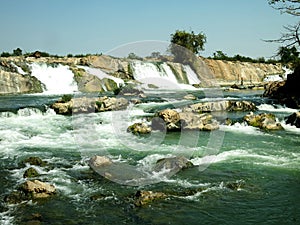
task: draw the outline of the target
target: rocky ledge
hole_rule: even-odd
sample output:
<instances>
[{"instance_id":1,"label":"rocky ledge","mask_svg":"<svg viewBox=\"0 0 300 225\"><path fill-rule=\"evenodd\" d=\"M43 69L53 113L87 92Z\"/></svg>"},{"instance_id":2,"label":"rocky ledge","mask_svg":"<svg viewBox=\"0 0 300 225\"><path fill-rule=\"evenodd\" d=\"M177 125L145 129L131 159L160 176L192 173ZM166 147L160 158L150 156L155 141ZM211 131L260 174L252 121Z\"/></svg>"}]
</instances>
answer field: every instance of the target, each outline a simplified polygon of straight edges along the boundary
<instances>
[{"instance_id":1,"label":"rocky ledge","mask_svg":"<svg viewBox=\"0 0 300 225\"><path fill-rule=\"evenodd\" d=\"M268 97L274 99L276 99L279 103L291 108L300 108L300 93L299 89L300 77L300 67L297 67L294 72L294 73L288 75L287 80L285 81L272 82L267 85L266 85L264 94L263 95L264 97Z\"/></svg>"},{"instance_id":2,"label":"rocky ledge","mask_svg":"<svg viewBox=\"0 0 300 225\"><path fill-rule=\"evenodd\" d=\"M100 112L117 110L121 110L126 108L129 104L128 100L124 98L119 98L111 97L103 96L105 97L93 98L85 98L87 97L69 99L66 101L62 100L62 99L56 102L50 106L57 114L68 115L70 115L80 113L85 113Z\"/></svg>"}]
</instances>

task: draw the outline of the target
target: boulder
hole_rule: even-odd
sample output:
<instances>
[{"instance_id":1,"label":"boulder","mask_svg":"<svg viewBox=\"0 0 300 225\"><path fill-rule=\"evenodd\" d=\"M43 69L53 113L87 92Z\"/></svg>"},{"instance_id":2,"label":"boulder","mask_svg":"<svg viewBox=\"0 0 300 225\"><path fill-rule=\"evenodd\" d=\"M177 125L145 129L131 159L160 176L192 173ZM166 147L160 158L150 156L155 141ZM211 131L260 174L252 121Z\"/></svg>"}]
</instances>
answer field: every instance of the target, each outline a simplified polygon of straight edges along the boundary
<instances>
[{"instance_id":1,"label":"boulder","mask_svg":"<svg viewBox=\"0 0 300 225\"><path fill-rule=\"evenodd\" d=\"M121 110L126 108L129 104L128 100L124 98L119 98L111 97L103 96L105 97L95 98L88 98L84 97L80 98L74 98L67 102L60 100L51 105L51 107L57 114L68 115L79 113L85 113L100 112L117 110Z\"/></svg>"},{"instance_id":2,"label":"boulder","mask_svg":"<svg viewBox=\"0 0 300 225\"><path fill-rule=\"evenodd\" d=\"M119 98L111 97L103 96L105 97L100 97L96 102L96 112L110 111L115 110L119 110L126 109L129 104L128 100L124 98Z\"/></svg>"},{"instance_id":3,"label":"boulder","mask_svg":"<svg viewBox=\"0 0 300 225\"><path fill-rule=\"evenodd\" d=\"M167 170L169 172L175 172L175 173L183 169L188 168L193 166L193 164L186 158L182 156L175 156L177 157L165 158L161 159L157 161L155 166L153 170L156 172L159 172L163 170Z\"/></svg>"},{"instance_id":4,"label":"boulder","mask_svg":"<svg viewBox=\"0 0 300 225\"><path fill-rule=\"evenodd\" d=\"M32 156L32 157L27 158L21 161L21 166L25 166L27 164L38 166L42 167L46 166L47 163L41 159L42 158Z\"/></svg>"},{"instance_id":5,"label":"boulder","mask_svg":"<svg viewBox=\"0 0 300 225\"><path fill-rule=\"evenodd\" d=\"M31 199L44 198L50 197L52 195L56 194L56 189L53 185L39 181L40 180L34 180L32 181L27 181L20 186L20 190L25 193L26 196Z\"/></svg>"},{"instance_id":6,"label":"boulder","mask_svg":"<svg viewBox=\"0 0 300 225\"><path fill-rule=\"evenodd\" d=\"M188 94L184 96L183 99L188 100L195 100L198 98L192 94Z\"/></svg>"},{"instance_id":7,"label":"boulder","mask_svg":"<svg viewBox=\"0 0 300 225\"><path fill-rule=\"evenodd\" d=\"M39 176L39 173L36 171L37 170L32 167L31 167L29 168L24 172L23 177L26 178L30 178L34 177Z\"/></svg>"},{"instance_id":8,"label":"boulder","mask_svg":"<svg viewBox=\"0 0 300 225\"><path fill-rule=\"evenodd\" d=\"M280 123L276 121L275 115L271 114L264 113L256 115L252 112L251 113L245 116L244 119L247 123L247 124L251 126L258 127L261 129L268 130L283 130L283 128Z\"/></svg>"},{"instance_id":9,"label":"boulder","mask_svg":"<svg viewBox=\"0 0 300 225\"><path fill-rule=\"evenodd\" d=\"M272 82L265 86L265 91L263 95L265 97L267 97L278 100L279 103L291 108L300 108L300 93L299 89L300 77L300 66L298 66L293 73L288 75L286 81L278 81Z\"/></svg>"},{"instance_id":10,"label":"boulder","mask_svg":"<svg viewBox=\"0 0 300 225\"><path fill-rule=\"evenodd\" d=\"M205 114L199 114L191 112L181 112L180 114L179 112L181 123L182 129L189 130L197 130L210 131L214 130L219 129L219 125L217 121L213 120L213 118L211 114L203 113Z\"/></svg>"},{"instance_id":11,"label":"boulder","mask_svg":"<svg viewBox=\"0 0 300 225\"><path fill-rule=\"evenodd\" d=\"M161 192L157 192L149 191L148 191L141 190L137 191L134 197L134 205L137 207L141 207L149 204L156 200L163 199L167 197L167 195Z\"/></svg>"},{"instance_id":12,"label":"boulder","mask_svg":"<svg viewBox=\"0 0 300 225\"><path fill-rule=\"evenodd\" d=\"M108 157L104 156L96 156L92 157L89 161L89 165L95 167L107 166L112 164L111 158L110 160Z\"/></svg>"},{"instance_id":13,"label":"boulder","mask_svg":"<svg viewBox=\"0 0 300 225\"><path fill-rule=\"evenodd\" d=\"M193 104L188 106L183 109L184 112L191 112L200 113L207 112L226 111L254 111L257 109L255 104L251 102L247 101L217 101L215 102L204 102Z\"/></svg>"},{"instance_id":14,"label":"boulder","mask_svg":"<svg viewBox=\"0 0 300 225\"><path fill-rule=\"evenodd\" d=\"M143 123L136 123L128 127L127 131L132 133L135 134L146 134L150 133L152 129L147 124Z\"/></svg>"},{"instance_id":15,"label":"boulder","mask_svg":"<svg viewBox=\"0 0 300 225\"><path fill-rule=\"evenodd\" d=\"M169 131L179 130L181 128L180 121L180 116L178 112L174 110L170 109L166 109L157 113L156 116L159 118L157 119L153 119L152 122L152 128L155 129L161 130L165 128Z\"/></svg>"},{"instance_id":16,"label":"boulder","mask_svg":"<svg viewBox=\"0 0 300 225\"><path fill-rule=\"evenodd\" d=\"M300 128L300 112L296 112L286 118L286 123L289 124L296 126L298 128Z\"/></svg>"}]
</instances>

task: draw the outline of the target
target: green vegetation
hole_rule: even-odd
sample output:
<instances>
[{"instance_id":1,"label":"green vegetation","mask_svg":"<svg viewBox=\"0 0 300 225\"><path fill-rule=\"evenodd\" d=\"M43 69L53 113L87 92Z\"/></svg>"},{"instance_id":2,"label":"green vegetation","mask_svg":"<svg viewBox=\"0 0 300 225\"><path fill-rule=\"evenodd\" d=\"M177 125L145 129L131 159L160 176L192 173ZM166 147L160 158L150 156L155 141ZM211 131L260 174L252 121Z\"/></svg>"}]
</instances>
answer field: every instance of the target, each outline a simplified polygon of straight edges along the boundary
<instances>
[{"instance_id":1,"label":"green vegetation","mask_svg":"<svg viewBox=\"0 0 300 225\"><path fill-rule=\"evenodd\" d=\"M215 51L217 52L213 53L213 57L208 57L208 58L217 60L234 61L246 62L257 63L267 63L274 64L280 62L280 61L273 59L266 60L264 57L261 57L257 59L249 58L251 57L242 56L238 54L233 56L234 57L227 56L227 54L222 52L223 51Z\"/></svg>"},{"instance_id":2,"label":"green vegetation","mask_svg":"<svg viewBox=\"0 0 300 225\"><path fill-rule=\"evenodd\" d=\"M130 54L126 57L129 59L131 59L142 60L143 58L139 56L134 53L128 53Z\"/></svg>"},{"instance_id":3,"label":"green vegetation","mask_svg":"<svg viewBox=\"0 0 300 225\"><path fill-rule=\"evenodd\" d=\"M185 64L192 64L193 59L195 55L199 54L199 52L204 50L204 45L206 42L206 38L205 34L201 32L199 34L195 34L192 30L190 33L185 31L176 30L175 34L171 34L171 41L170 50L173 55L174 55L174 60L175 62L179 62Z\"/></svg>"},{"instance_id":4,"label":"green vegetation","mask_svg":"<svg viewBox=\"0 0 300 225\"><path fill-rule=\"evenodd\" d=\"M72 97L72 95L68 94L66 94L62 96L61 99L62 102L66 103L70 101L71 101Z\"/></svg>"}]
</instances>

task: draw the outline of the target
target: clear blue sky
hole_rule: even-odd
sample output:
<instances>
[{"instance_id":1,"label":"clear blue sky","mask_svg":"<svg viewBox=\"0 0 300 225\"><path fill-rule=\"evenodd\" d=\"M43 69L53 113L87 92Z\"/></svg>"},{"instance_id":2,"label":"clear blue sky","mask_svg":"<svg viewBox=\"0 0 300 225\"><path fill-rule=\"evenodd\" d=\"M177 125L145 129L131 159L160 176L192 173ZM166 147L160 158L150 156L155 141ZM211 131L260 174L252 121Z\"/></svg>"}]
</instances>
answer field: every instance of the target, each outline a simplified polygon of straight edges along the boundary
<instances>
[{"instance_id":1,"label":"clear blue sky","mask_svg":"<svg viewBox=\"0 0 300 225\"><path fill-rule=\"evenodd\" d=\"M176 29L193 30L197 33L201 31L207 35L207 41L203 55L208 56L217 50L221 50L230 56L239 54L255 58L261 56L268 57L273 55L278 47L278 44L266 43L261 39L273 39L279 37L284 25L295 23L297 18L279 12L268 5L267 0L187 0L183 1L168 0L45 0L0 0L0 52L6 51L10 52L18 47L27 52L39 50L61 55L87 53L106 53L112 49L130 42L147 40L170 41L170 36Z\"/></svg>"}]
</instances>

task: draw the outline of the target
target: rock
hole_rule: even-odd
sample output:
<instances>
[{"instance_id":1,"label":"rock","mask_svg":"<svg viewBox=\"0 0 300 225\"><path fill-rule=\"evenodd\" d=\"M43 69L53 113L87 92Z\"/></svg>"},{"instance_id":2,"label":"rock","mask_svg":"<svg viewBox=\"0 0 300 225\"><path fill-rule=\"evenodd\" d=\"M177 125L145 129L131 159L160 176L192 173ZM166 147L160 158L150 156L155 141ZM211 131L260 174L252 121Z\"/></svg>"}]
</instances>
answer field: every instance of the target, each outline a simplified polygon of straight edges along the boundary
<instances>
[{"instance_id":1,"label":"rock","mask_svg":"<svg viewBox=\"0 0 300 225\"><path fill-rule=\"evenodd\" d=\"M96 156L92 157L89 161L89 165L95 167L107 166L112 164L111 158L110 160L108 157L104 156Z\"/></svg>"},{"instance_id":2,"label":"rock","mask_svg":"<svg viewBox=\"0 0 300 225\"><path fill-rule=\"evenodd\" d=\"M286 123L289 124L296 126L298 128L300 128L300 112L296 112L286 118Z\"/></svg>"},{"instance_id":3,"label":"rock","mask_svg":"<svg viewBox=\"0 0 300 225\"><path fill-rule=\"evenodd\" d=\"M56 189L53 185L39 181L40 180L34 180L32 181L27 181L20 186L20 190L25 193L25 195L31 199L44 198L50 197L52 195L56 194Z\"/></svg>"},{"instance_id":4,"label":"rock","mask_svg":"<svg viewBox=\"0 0 300 225\"><path fill-rule=\"evenodd\" d=\"M42 160L41 158L37 157L30 157L26 159L25 158L22 162L21 160L21 166L25 166L25 164L27 164L28 162L28 164L42 167L46 166L47 163Z\"/></svg>"},{"instance_id":5,"label":"rock","mask_svg":"<svg viewBox=\"0 0 300 225\"><path fill-rule=\"evenodd\" d=\"M32 167L31 167L29 168L24 172L23 177L26 178L30 178L34 177L39 176L39 173L36 171L37 170Z\"/></svg>"},{"instance_id":6,"label":"rock","mask_svg":"<svg viewBox=\"0 0 300 225\"><path fill-rule=\"evenodd\" d=\"M285 105L288 107L293 108L300 108L300 93L299 89L300 77L300 66L299 66L295 69L294 73L288 75L286 81L280 81L272 82L265 86L265 91L263 95L265 97L267 97L278 100L280 104Z\"/></svg>"},{"instance_id":7,"label":"rock","mask_svg":"<svg viewBox=\"0 0 300 225\"><path fill-rule=\"evenodd\" d=\"M132 133L135 134L146 134L150 133L152 129L147 124L143 123L136 123L128 127L127 131Z\"/></svg>"},{"instance_id":8,"label":"rock","mask_svg":"<svg viewBox=\"0 0 300 225\"><path fill-rule=\"evenodd\" d=\"M119 110L126 109L129 104L128 100L124 98L119 98L111 97L103 96L105 97L100 97L96 102L96 112L110 111L115 110Z\"/></svg>"},{"instance_id":9,"label":"rock","mask_svg":"<svg viewBox=\"0 0 300 225\"><path fill-rule=\"evenodd\" d=\"M183 98L183 99L190 100L195 100L198 98L192 94L187 94L189 95L185 95Z\"/></svg>"},{"instance_id":10,"label":"rock","mask_svg":"<svg viewBox=\"0 0 300 225\"><path fill-rule=\"evenodd\" d=\"M168 172L176 173L177 172L183 169L188 168L193 166L193 164L186 158L182 156L175 156L177 157L168 158L164 158L157 161L155 166L153 170L156 172L159 172L163 170L168 170Z\"/></svg>"},{"instance_id":11,"label":"rock","mask_svg":"<svg viewBox=\"0 0 300 225\"><path fill-rule=\"evenodd\" d=\"M119 98L111 97L103 96L105 97L95 98L85 98L87 97L79 98L74 98L67 102L63 102L60 100L55 103L51 105L51 107L57 114L68 115L79 113L85 113L100 112L117 110L121 110L126 108L129 104L128 100L124 98Z\"/></svg>"},{"instance_id":12,"label":"rock","mask_svg":"<svg viewBox=\"0 0 300 225\"><path fill-rule=\"evenodd\" d=\"M216 102L204 102L193 104L188 106L183 109L184 112L191 112L200 113L207 112L226 111L254 111L257 109L255 104L251 102L247 101L218 101Z\"/></svg>"},{"instance_id":13,"label":"rock","mask_svg":"<svg viewBox=\"0 0 300 225\"><path fill-rule=\"evenodd\" d=\"M147 205L151 203L156 200L163 199L167 197L167 195L161 192L156 192L148 191L138 190L134 197L134 205L137 207L139 207Z\"/></svg>"},{"instance_id":14,"label":"rock","mask_svg":"<svg viewBox=\"0 0 300 225\"><path fill-rule=\"evenodd\" d=\"M182 129L189 130L195 130L210 131L214 130L219 129L219 125L217 121L213 120L213 119L212 115L206 113L202 114L199 114L191 112L181 112L180 114L179 112L181 123Z\"/></svg>"},{"instance_id":15,"label":"rock","mask_svg":"<svg viewBox=\"0 0 300 225\"><path fill-rule=\"evenodd\" d=\"M178 112L174 110L170 109L166 109L161 111L156 114L158 118L160 118L161 119L152 120L152 128L161 130L159 129L166 127L167 130L170 131L178 130L181 128L180 121L180 116Z\"/></svg>"},{"instance_id":16,"label":"rock","mask_svg":"<svg viewBox=\"0 0 300 225\"><path fill-rule=\"evenodd\" d=\"M259 127L260 129L269 130L283 130L283 128L279 122L277 122L275 116L272 114L268 114L264 113L257 115L253 114L253 112L251 112L251 113L245 116L244 119L250 126Z\"/></svg>"}]
</instances>

